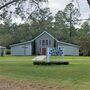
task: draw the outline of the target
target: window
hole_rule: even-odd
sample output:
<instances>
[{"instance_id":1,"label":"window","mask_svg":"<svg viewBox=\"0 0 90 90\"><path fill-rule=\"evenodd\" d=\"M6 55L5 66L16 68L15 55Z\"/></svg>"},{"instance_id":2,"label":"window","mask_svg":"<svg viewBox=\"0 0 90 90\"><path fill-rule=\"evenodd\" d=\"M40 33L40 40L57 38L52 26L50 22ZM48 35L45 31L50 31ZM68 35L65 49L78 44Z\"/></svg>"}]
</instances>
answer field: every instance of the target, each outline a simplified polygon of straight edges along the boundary
<instances>
[{"instance_id":1,"label":"window","mask_svg":"<svg viewBox=\"0 0 90 90\"><path fill-rule=\"evenodd\" d=\"M46 45L48 45L48 40L46 40Z\"/></svg>"},{"instance_id":2,"label":"window","mask_svg":"<svg viewBox=\"0 0 90 90\"><path fill-rule=\"evenodd\" d=\"M42 45L45 45L45 40L42 40Z\"/></svg>"},{"instance_id":3,"label":"window","mask_svg":"<svg viewBox=\"0 0 90 90\"><path fill-rule=\"evenodd\" d=\"M51 46L51 40L49 40L49 46Z\"/></svg>"}]
</instances>

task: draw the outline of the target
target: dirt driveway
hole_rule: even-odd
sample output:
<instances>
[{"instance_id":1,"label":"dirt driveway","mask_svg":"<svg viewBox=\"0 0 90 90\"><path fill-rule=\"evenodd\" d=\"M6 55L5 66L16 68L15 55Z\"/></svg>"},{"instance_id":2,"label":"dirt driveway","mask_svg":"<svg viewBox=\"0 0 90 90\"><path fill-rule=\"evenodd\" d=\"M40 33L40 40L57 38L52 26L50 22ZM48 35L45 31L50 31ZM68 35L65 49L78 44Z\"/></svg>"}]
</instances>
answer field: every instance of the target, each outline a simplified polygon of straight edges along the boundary
<instances>
[{"instance_id":1,"label":"dirt driveway","mask_svg":"<svg viewBox=\"0 0 90 90\"><path fill-rule=\"evenodd\" d=\"M35 83L37 84L23 81L18 81L12 80L0 79L0 90L62 90L58 87L52 86L46 86L39 84Z\"/></svg>"}]
</instances>

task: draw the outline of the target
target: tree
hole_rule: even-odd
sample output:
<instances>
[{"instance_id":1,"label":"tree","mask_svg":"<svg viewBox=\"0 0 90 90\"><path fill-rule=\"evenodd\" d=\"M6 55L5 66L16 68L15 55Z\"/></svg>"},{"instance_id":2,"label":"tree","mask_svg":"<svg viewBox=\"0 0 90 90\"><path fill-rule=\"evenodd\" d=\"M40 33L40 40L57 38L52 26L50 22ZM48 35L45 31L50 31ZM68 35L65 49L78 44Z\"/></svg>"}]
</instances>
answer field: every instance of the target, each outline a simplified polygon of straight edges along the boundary
<instances>
[{"instance_id":1,"label":"tree","mask_svg":"<svg viewBox=\"0 0 90 90\"><path fill-rule=\"evenodd\" d=\"M53 18L49 9L50 8L40 8L39 10L35 11L33 11L31 15L30 15L28 20L32 21L30 23L31 29L33 32L34 37L35 36L37 31L37 34L43 31L44 29L46 31L51 30L52 26L52 22Z\"/></svg>"},{"instance_id":2,"label":"tree","mask_svg":"<svg viewBox=\"0 0 90 90\"><path fill-rule=\"evenodd\" d=\"M0 10L8 6L9 5L13 4L14 2L18 2L20 0L14 0L6 2L6 1L5 0L3 1L0 0L0 2L4 5L0 6ZM5 1L5 4L2 3L4 3Z\"/></svg>"},{"instance_id":3,"label":"tree","mask_svg":"<svg viewBox=\"0 0 90 90\"><path fill-rule=\"evenodd\" d=\"M58 11L56 15L55 16L55 20L53 30L54 28L55 37L59 39L59 40L68 41L69 37L68 28L66 21L66 19L63 11Z\"/></svg>"},{"instance_id":4,"label":"tree","mask_svg":"<svg viewBox=\"0 0 90 90\"><path fill-rule=\"evenodd\" d=\"M8 46L13 43L13 38L11 34L10 28L8 24L5 25L1 24L0 27L0 45L7 46Z\"/></svg>"},{"instance_id":5,"label":"tree","mask_svg":"<svg viewBox=\"0 0 90 90\"><path fill-rule=\"evenodd\" d=\"M19 3L20 4L28 0L7 0L9 1L3 0L4 1L0 0L1 4L0 6L0 10L10 5L11 6L14 2L15 4ZM30 3L34 3L38 4L40 2L46 2L48 0L30 0Z\"/></svg>"},{"instance_id":6,"label":"tree","mask_svg":"<svg viewBox=\"0 0 90 90\"><path fill-rule=\"evenodd\" d=\"M80 13L78 9L74 7L75 6L71 3L70 3L65 7L64 12L66 19L66 21L68 25L70 28L70 42L72 42L72 29L74 25L78 24L79 16L80 18Z\"/></svg>"},{"instance_id":7,"label":"tree","mask_svg":"<svg viewBox=\"0 0 90 90\"><path fill-rule=\"evenodd\" d=\"M38 8L39 10L39 6L40 7L42 3L46 2L48 0L0 0L0 11L1 9L0 15L0 19L3 20L3 19L6 20L9 16L12 20L12 17L18 17L18 16L22 18L23 19L27 18L31 13L33 10Z\"/></svg>"},{"instance_id":8,"label":"tree","mask_svg":"<svg viewBox=\"0 0 90 90\"><path fill-rule=\"evenodd\" d=\"M32 32L30 28L30 25L27 23L22 24L16 25L18 24L12 24L10 28L11 34L14 41L13 43L18 43L27 41L32 39Z\"/></svg>"},{"instance_id":9,"label":"tree","mask_svg":"<svg viewBox=\"0 0 90 90\"><path fill-rule=\"evenodd\" d=\"M87 33L90 32L90 26L88 22L84 22L81 27L77 32L77 41L76 41L80 46L80 50L83 55L90 55L90 34Z\"/></svg>"},{"instance_id":10,"label":"tree","mask_svg":"<svg viewBox=\"0 0 90 90\"><path fill-rule=\"evenodd\" d=\"M54 29L56 33L57 30L57 34L60 34L56 36L60 39L65 41L68 42L74 43L74 39L76 34L76 30L74 26L74 25L78 24L78 20L80 16L80 13L78 9L74 7L75 6L71 3L69 4L65 7L64 11L58 11L58 12L55 16ZM59 36L61 37L59 37L57 36Z\"/></svg>"}]
</instances>

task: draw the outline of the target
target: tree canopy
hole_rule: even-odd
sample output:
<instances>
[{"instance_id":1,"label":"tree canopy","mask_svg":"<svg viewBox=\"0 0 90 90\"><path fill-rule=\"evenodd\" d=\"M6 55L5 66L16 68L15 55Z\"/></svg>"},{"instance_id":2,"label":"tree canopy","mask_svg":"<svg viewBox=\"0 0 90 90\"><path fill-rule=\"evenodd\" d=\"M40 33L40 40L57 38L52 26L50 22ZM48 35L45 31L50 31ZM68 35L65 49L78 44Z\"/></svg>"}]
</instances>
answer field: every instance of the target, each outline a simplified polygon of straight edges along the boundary
<instances>
[{"instance_id":1,"label":"tree canopy","mask_svg":"<svg viewBox=\"0 0 90 90\"><path fill-rule=\"evenodd\" d=\"M40 8L43 4L44 3L48 1L46 0L0 0L0 19L4 21L5 20L10 19L8 20L12 20L12 18L20 16L18 17L21 17L23 19L27 19L30 15L32 12L32 11L37 10L41 9Z\"/></svg>"},{"instance_id":2,"label":"tree canopy","mask_svg":"<svg viewBox=\"0 0 90 90\"><path fill-rule=\"evenodd\" d=\"M49 8L47 7L43 7L43 2L45 2L48 0L0 0L1 1L0 6L0 19L4 21L4 24L0 24L0 45L7 46L5 47L9 48L9 45L21 42L28 41L32 39L38 35L40 33L44 31L48 31L50 33L56 38L62 41L69 42L70 44L70 38L71 36L72 43L80 45L80 54L85 55L90 55L90 26L88 21L84 21L80 28L75 27L76 23L77 24L80 14L78 9L74 7L75 6L71 3L67 4L63 11L60 11L60 10L53 16ZM11 23L10 24L12 15L15 16L13 15L20 16L23 20L25 17L26 22L22 24L17 25L16 23ZM23 5L25 5L27 1L31 1L27 4L30 4L29 7L23 7ZM12 6L14 6L13 11L12 10Z\"/></svg>"}]
</instances>

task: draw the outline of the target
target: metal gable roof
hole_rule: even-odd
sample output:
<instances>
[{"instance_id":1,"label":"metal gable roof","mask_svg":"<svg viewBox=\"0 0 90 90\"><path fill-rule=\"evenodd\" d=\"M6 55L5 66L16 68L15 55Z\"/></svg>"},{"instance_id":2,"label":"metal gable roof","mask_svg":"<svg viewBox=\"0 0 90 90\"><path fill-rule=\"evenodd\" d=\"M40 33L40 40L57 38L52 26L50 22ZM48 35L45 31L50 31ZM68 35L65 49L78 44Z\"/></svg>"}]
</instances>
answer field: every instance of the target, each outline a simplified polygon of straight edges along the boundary
<instances>
[{"instance_id":1,"label":"metal gable roof","mask_svg":"<svg viewBox=\"0 0 90 90\"><path fill-rule=\"evenodd\" d=\"M60 43L71 46L78 47L80 46L73 44L60 41L55 38L49 33L46 31L43 32L33 39L34 40L29 41L16 44L10 45L10 47L11 47L24 44L30 43L37 39L45 33L48 34L48 35L59 43Z\"/></svg>"},{"instance_id":2,"label":"metal gable roof","mask_svg":"<svg viewBox=\"0 0 90 90\"><path fill-rule=\"evenodd\" d=\"M30 43L37 39L45 33L46 33L51 37L57 41L57 39L56 39L50 34L46 31L43 32L36 37L30 41L28 41L24 42L11 45L9 46L11 47L19 45L21 45L25 44Z\"/></svg>"},{"instance_id":3,"label":"metal gable roof","mask_svg":"<svg viewBox=\"0 0 90 90\"><path fill-rule=\"evenodd\" d=\"M20 45L27 44L33 42L31 41L33 40L24 42L11 45L9 46L11 47Z\"/></svg>"},{"instance_id":4,"label":"metal gable roof","mask_svg":"<svg viewBox=\"0 0 90 90\"><path fill-rule=\"evenodd\" d=\"M45 31L40 34L35 38L32 40L36 40L37 39L45 33L49 35L49 36L57 41L59 41L50 34L46 31Z\"/></svg>"},{"instance_id":5,"label":"metal gable roof","mask_svg":"<svg viewBox=\"0 0 90 90\"><path fill-rule=\"evenodd\" d=\"M5 49L7 47L0 46L0 49Z\"/></svg>"},{"instance_id":6,"label":"metal gable roof","mask_svg":"<svg viewBox=\"0 0 90 90\"><path fill-rule=\"evenodd\" d=\"M60 41L57 42L59 43L71 46L78 47L79 49L80 46L73 44Z\"/></svg>"}]
</instances>

